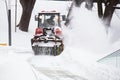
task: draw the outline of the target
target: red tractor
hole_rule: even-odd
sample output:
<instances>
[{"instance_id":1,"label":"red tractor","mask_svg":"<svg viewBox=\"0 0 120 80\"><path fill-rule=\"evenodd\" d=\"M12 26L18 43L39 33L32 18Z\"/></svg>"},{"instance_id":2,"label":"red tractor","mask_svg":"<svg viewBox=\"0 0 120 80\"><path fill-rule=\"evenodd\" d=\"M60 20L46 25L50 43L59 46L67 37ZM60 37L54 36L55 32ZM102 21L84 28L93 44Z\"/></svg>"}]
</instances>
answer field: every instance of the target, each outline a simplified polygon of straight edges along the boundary
<instances>
[{"instance_id":1,"label":"red tractor","mask_svg":"<svg viewBox=\"0 0 120 80\"><path fill-rule=\"evenodd\" d=\"M36 28L34 37L31 39L31 43L33 51L34 51L35 55L39 54L43 55L41 54L46 55L53 55L55 56L61 54L61 53L64 49L64 46L62 33L61 22L61 17L63 21L64 19L65 21L65 16L60 17L60 13L53 11L43 11L39 13L37 14L39 15L35 16L35 20L38 21L38 27Z\"/></svg>"}]
</instances>

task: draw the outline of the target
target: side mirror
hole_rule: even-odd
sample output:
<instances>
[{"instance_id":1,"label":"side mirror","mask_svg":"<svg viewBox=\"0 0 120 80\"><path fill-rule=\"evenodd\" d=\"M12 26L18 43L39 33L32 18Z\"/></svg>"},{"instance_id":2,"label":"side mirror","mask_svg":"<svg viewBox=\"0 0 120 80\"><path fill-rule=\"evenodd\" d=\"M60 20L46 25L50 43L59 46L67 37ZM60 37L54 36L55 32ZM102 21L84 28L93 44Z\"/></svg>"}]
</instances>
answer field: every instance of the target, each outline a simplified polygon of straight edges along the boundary
<instances>
[{"instance_id":1,"label":"side mirror","mask_svg":"<svg viewBox=\"0 0 120 80\"><path fill-rule=\"evenodd\" d=\"M66 21L66 15L62 15L62 21Z\"/></svg>"},{"instance_id":2,"label":"side mirror","mask_svg":"<svg viewBox=\"0 0 120 80\"><path fill-rule=\"evenodd\" d=\"M35 21L38 21L38 15L35 15Z\"/></svg>"}]
</instances>

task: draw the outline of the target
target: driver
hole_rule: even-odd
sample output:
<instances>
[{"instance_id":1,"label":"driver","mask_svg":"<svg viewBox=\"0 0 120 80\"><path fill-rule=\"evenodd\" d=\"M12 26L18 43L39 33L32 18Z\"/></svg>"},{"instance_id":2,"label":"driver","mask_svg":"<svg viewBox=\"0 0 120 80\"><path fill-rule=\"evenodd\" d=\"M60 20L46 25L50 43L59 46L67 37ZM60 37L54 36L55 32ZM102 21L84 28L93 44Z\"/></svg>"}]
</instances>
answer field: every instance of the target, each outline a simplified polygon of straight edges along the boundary
<instances>
[{"instance_id":1,"label":"driver","mask_svg":"<svg viewBox=\"0 0 120 80\"><path fill-rule=\"evenodd\" d=\"M52 15L49 19L45 20L45 25L46 27L50 26L51 27L55 25L54 17L56 16Z\"/></svg>"}]
</instances>

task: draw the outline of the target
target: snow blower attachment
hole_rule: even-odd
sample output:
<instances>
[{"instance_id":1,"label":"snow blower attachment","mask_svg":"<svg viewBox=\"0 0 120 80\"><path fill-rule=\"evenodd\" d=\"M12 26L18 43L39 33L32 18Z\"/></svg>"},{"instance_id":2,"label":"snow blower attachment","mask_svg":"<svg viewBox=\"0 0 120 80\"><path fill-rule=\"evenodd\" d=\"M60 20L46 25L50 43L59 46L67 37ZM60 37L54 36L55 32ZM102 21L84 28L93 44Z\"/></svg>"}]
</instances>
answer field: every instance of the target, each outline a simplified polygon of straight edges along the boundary
<instances>
[{"instance_id":1,"label":"snow blower attachment","mask_svg":"<svg viewBox=\"0 0 120 80\"><path fill-rule=\"evenodd\" d=\"M38 28L36 28L35 34L33 38L31 40L31 45L35 55L41 54L42 55L53 55L55 56L61 54L61 53L64 49L64 45L62 36L62 32L60 22L60 13L54 12L42 12L37 15L39 16L35 16L35 20L39 21L38 22Z\"/></svg>"}]
</instances>

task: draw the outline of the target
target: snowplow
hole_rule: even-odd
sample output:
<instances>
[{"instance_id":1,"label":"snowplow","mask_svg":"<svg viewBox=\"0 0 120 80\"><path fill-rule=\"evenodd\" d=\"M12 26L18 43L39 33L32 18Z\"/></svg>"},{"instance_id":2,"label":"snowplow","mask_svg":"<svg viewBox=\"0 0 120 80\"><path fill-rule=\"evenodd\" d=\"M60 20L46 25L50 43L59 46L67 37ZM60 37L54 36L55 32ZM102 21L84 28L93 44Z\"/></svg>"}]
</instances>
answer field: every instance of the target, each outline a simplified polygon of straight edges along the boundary
<instances>
[{"instance_id":1,"label":"snowplow","mask_svg":"<svg viewBox=\"0 0 120 80\"><path fill-rule=\"evenodd\" d=\"M62 17L61 16L60 18L60 13L59 13L55 11L43 11L39 13L37 13L39 14L35 16L35 19L38 23L38 27L36 28L34 37L31 40L31 44L33 51L35 55L51 55L56 56L61 54L64 49L64 45L62 33L61 23L61 18L63 19L62 20L65 20L64 16Z\"/></svg>"}]
</instances>

